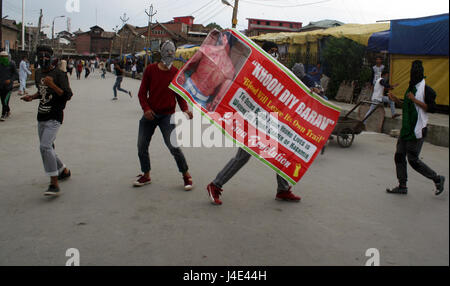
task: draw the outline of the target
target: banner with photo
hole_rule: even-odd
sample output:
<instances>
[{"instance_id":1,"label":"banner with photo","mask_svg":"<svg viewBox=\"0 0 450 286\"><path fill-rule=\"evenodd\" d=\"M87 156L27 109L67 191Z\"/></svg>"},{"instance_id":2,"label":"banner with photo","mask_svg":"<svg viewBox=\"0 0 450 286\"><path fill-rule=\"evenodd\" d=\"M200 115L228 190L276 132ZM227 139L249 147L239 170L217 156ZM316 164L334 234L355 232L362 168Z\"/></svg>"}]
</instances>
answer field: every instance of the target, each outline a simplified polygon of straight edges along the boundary
<instances>
[{"instance_id":1,"label":"banner with photo","mask_svg":"<svg viewBox=\"0 0 450 286\"><path fill-rule=\"evenodd\" d=\"M212 30L194 56L182 67L169 87L179 94L200 111L229 138L275 171L294 185L302 178L328 139L338 120L340 108L310 91L293 73L241 33L234 29L221 31Z\"/></svg>"}]
</instances>

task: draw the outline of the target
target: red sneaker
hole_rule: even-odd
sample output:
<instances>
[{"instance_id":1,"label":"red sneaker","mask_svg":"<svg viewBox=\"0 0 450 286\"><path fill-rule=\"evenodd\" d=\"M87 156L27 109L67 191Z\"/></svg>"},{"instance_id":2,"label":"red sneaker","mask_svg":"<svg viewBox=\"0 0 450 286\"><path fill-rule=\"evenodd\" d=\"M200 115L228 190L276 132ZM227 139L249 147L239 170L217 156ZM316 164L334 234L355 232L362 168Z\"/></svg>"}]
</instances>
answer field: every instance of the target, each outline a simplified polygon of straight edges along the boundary
<instances>
[{"instance_id":1,"label":"red sneaker","mask_svg":"<svg viewBox=\"0 0 450 286\"><path fill-rule=\"evenodd\" d=\"M212 203L213 204L217 205L221 205L222 203L222 201L220 199L221 194L223 191L222 189L216 186L212 183L210 183L207 187L208 194Z\"/></svg>"},{"instance_id":2,"label":"red sneaker","mask_svg":"<svg viewBox=\"0 0 450 286\"><path fill-rule=\"evenodd\" d=\"M144 174L142 174L137 176L139 179L136 180L133 184L134 187L140 187L151 183L151 179L150 177L148 178L145 177Z\"/></svg>"},{"instance_id":3,"label":"red sneaker","mask_svg":"<svg viewBox=\"0 0 450 286\"><path fill-rule=\"evenodd\" d=\"M193 184L192 177L190 176L183 176L184 183L184 187L185 191L189 191L192 190L193 186Z\"/></svg>"},{"instance_id":4,"label":"red sneaker","mask_svg":"<svg viewBox=\"0 0 450 286\"><path fill-rule=\"evenodd\" d=\"M275 199L281 201L298 202L302 201L301 200L301 197L294 194L292 193L291 188L291 187L286 191L284 191L278 192Z\"/></svg>"}]
</instances>

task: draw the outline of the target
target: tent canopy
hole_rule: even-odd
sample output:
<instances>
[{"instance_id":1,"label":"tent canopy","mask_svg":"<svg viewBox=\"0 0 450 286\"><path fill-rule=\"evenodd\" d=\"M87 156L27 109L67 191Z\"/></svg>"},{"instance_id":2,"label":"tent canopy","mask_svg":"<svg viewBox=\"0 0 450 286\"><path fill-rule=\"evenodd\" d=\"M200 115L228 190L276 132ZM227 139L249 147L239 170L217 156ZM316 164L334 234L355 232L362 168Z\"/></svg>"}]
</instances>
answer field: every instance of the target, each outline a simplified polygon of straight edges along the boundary
<instances>
[{"instance_id":1,"label":"tent canopy","mask_svg":"<svg viewBox=\"0 0 450 286\"><path fill-rule=\"evenodd\" d=\"M366 46L368 45L369 39L374 33L385 31L390 29L390 23L376 23L374 24L346 24L341 26L320 30L316 30L307 32L287 33L272 33L264 34L259 36L251 37L252 40L257 41L272 41L278 44L295 44L302 45L308 42L314 42L328 36L339 38L345 37Z\"/></svg>"},{"instance_id":2,"label":"tent canopy","mask_svg":"<svg viewBox=\"0 0 450 286\"><path fill-rule=\"evenodd\" d=\"M377 52L384 51L388 51L389 45L390 31L388 30L389 31L385 31L374 33L369 39L367 49L370 51Z\"/></svg>"},{"instance_id":3,"label":"tent canopy","mask_svg":"<svg viewBox=\"0 0 450 286\"><path fill-rule=\"evenodd\" d=\"M392 54L415 55L426 55L449 56L449 13L439 15L421 18L412 19L394 20L391 21L391 27L389 43L389 52Z\"/></svg>"}]
</instances>

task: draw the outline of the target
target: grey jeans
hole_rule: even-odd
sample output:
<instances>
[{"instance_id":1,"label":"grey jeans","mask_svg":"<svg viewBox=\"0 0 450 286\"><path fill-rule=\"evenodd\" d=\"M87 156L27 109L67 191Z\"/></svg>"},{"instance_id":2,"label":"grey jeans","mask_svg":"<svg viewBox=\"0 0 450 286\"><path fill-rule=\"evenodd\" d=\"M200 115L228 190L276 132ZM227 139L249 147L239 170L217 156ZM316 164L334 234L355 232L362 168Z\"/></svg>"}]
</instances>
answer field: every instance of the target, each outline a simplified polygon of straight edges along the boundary
<instances>
[{"instance_id":1,"label":"grey jeans","mask_svg":"<svg viewBox=\"0 0 450 286\"><path fill-rule=\"evenodd\" d=\"M379 103L383 102L384 103L388 103L390 106L391 112L391 116L393 116L396 114L395 103L394 101L390 100L391 99L387 96L383 96L382 101L380 101L374 100L374 101ZM367 120L367 118L366 118L370 113L371 112L379 105L376 104L371 104L369 109L364 118L366 119L362 122L365 123Z\"/></svg>"},{"instance_id":2,"label":"grey jeans","mask_svg":"<svg viewBox=\"0 0 450 286\"><path fill-rule=\"evenodd\" d=\"M230 180L250 159L251 155L240 147L237 153L218 174L213 183L215 185L220 188ZM290 187L288 182L283 178L277 174L277 192L287 191Z\"/></svg>"},{"instance_id":3,"label":"grey jeans","mask_svg":"<svg viewBox=\"0 0 450 286\"><path fill-rule=\"evenodd\" d=\"M61 125L61 123L55 120L51 120L47 121L38 121L38 132L40 143L40 151L43 162L45 172L49 176L58 176L60 172L64 170L65 166L62 162L58 157L54 149L54 142L56 138L56 135Z\"/></svg>"}]
</instances>

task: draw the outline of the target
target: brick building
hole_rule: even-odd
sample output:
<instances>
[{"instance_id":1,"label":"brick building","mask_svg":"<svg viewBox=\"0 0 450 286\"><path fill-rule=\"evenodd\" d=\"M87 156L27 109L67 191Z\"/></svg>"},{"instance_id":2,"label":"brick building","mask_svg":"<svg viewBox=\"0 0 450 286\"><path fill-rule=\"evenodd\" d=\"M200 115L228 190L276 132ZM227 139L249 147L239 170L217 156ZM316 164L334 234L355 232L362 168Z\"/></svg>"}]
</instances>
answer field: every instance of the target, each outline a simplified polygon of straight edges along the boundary
<instances>
[{"instance_id":1,"label":"brick building","mask_svg":"<svg viewBox=\"0 0 450 286\"><path fill-rule=\"evenodd\" d=\"M261 34L271 33L286 32L298 32L302 27L302 23L300 22L285 21L275 20L260 19L248 18L248 28L246 32L247 36L257 36Z\"/></svg>"},{"instance_id":2,"label":"brick building","mask_svg":"<svg viewBox=\"0 0 450 286\"><path fill-rule=\"evenodd\" d=\"M18 48L18 39L20 31L17 27L16 25L16 21L7 19L3 19L2 22L2 41L0 45L1 50L3 50L8 46L10 50L17 50Z\"/></svg>"},{"instance_id":3,"label":"brick building","mask_svg":"<svg viewBox=\"0 0 450 286\"><path fill-rule=\"evenodd\" d=\"M77 33L75 40L76 53L82 55L88 55L92 54L101 55L108 55L112 47L112 43L115 36L115 32L108 32L104 31L101 27L97 26L92 26L89 31L81 33Z\"/></svg>"}]
</instances>

